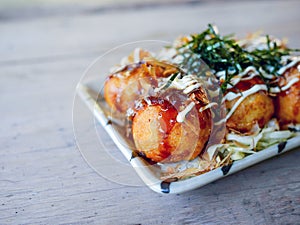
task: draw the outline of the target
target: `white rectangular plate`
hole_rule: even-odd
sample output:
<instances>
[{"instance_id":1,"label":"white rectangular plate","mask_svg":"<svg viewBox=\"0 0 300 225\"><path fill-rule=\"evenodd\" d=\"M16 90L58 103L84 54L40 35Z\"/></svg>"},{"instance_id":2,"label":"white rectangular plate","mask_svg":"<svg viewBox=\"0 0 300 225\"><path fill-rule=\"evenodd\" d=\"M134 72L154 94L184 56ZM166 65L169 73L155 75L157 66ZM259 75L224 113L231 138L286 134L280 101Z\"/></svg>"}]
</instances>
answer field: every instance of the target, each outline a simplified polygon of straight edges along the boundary
<instances>
[{"instance_id":1,"label":"white rectangular plate","mask_svg":"<svg viewBox=\"0 0 300 225\"><path fill-rule=\"evenodd\" d=\"M97 88L95 88L95 81L94 81L83 84L79 84L77 90L78 94L86 104L91 111L110 136L114 142L142 179L153 191L160 193L180 193L195 189L219 179L251 166L262 161L300 146L300 135L290 139L288 141L278 144L272 146L254 154L248 156L243 159L236 161L231 165L221 167L197 176L186 179L173 182L164 181L160 179L159 171L157 171L157 167L148 166L146 161L139 157L132 157L132 150L124 144L129 142L122 135L114 130L108 118L103 107L99 104L99 100L97 100ZM122 143L119 141L122 140Z\"/></svg>"}]
</instances>

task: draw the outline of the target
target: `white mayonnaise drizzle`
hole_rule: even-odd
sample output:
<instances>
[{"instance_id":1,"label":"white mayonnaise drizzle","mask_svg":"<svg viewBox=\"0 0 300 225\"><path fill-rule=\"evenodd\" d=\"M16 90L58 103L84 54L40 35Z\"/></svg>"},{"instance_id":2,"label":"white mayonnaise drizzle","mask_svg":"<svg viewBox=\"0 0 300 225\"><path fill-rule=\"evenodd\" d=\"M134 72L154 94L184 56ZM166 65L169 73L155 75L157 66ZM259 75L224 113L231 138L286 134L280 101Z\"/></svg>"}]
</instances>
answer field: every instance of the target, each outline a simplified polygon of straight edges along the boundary
<instances>
[{"instance_id":1,"label":"white mayonnaise drizzle","mask_svg":"<svg viewBox=\"0 0 300 225\"><path fill-rule=\"evenodd\" d=\"M280 93L281 91L285 91L289 89L291 86L299 81L300 81L299 77L295 77L293 78L284 86L280 88L281 87L276 87L270 88L270 92L273 93Z\"/></svg>"},{"instance_id":2,"label":"white mayonnaise drizzle","mask_svg":"<svg viewBox=\"0 0 300 225\"><path fill-rule=\"evenodd\" d=\"M282 91L286 91L288 89L294 84L298 82L300 80L299 77L295 77L289 81L289 83L281 88Z\"/></svg>"},{"instance_id":3,"label":"white mayonnaise drizzle","mask_svg":"<svg viewBox=\"0 0 300 225\"><path fill-rule=\"evenodd\" d=\"M276 72L281 75L287 71L285 70L287 70L292 67L299 63L300 61L300 57L295 57L293 60L293 61L282 67Z\"/></svg>"},{"instance_id":4,"label":"white mayonnaise drizzle","mask_svg":"<svg viewBox=\"0 0 300 225\"><path fill-rule=\"evenodd\" d=\"M191 110L195 105L194 101L193 103L192 101L183 111L179 112L176 118L177 122L182 123L184 121L185 117Z\"/></svg>"},{"instance_id":5,"label":"white mayonnaise drizzle","mask_svg":"<svg viewBox=\"0 0 300 225\"><path fill-rule=\"evenodd\" d=\"M272 79L276 77L275 75L266 73L260 66L259 71L263 76L263 77L268 79Z\"/></svg>"},{"instance_id":6,"label":"white mayonnaise drizzle","mask_svg":"<svg viewBox=\"0 0 300 225\"><path fill-rule=\"evenodd\" d=\"M186 94L188 94L194 90L195 90L201 86L200 83L196 83L194 84L189 86L185 89L184 89L183 93Z\"/></svg>"},{"instance_id":7,"label":"white mayonnaise drizzle","mask_svg":"<svg viewBox=\"0 0 300 225\"><path fill-rule=\"evenodd\" d=\"M259 74L257 70L254 66L248 66L244 71L236 75L236 77L243 77L247 75L251 75L249 73L253 74L253 73L258 75ZM220 78L220 79L224 79L225 80L226 71L224 70L225 71L220 71L216 73L216 76Z\"/></svg>"},{"instance_id":8,"label":"white mayonnaise drizzle","mask_svg":"<svg viewBox=\"0 0 300 225\"><path fill-rule=\"evenodd\" d=\"M199 111L200 112L206 111L205 110L210 108L216 105L219 105L215 102L212 102L208 104L207 105L200 108Z\"/></svg>"},{"instance_id":9,"label":"white mayonnaise drizzle","mask_svg":"<svg viewBox=\"0 0 300 225\"><path fill-rule=\"evenodd\" d=\"M242 72L238 74L232 78L230 84L226 85L228 89L233 87L237 84L242 80L249 80L256 76L258 76L261 72L265 78L270 79L274 79L276 75L270 74L268 74L260 68L259 71L253 66L249 66ZM291 60L293 61L284 66L280 68L277 72L280 75L284 74L287 70L293 67L299 63L300 63L300 58L300 57L287 57L283 59L284 61ZM216 73L216 76L221 80L225 80L225 71L220 71ZM279 93L281 89L283 92L285 88L280 88L282 89L275 87L277 88L271 88L271 92L275 93ZM287 87L285 90L287 89L293 84L297 82L296 79L293 79L291 84L286 85ZM300 64L299 64L297 68L300 72Z\"/></svg>"},{"instance_id":10,"label":"white mayonnaise drizzle","mask_svg":"<svg viewBox=\"0 0 300 225\"><path fill-rule=\"evenodd\" d=\"M250 66L248 67L242 72L237 75L241 77L242 77L246 75L249 75L249 73L259 75L259 74L255 67L254 66Z\"/></svg>"},{"instance_id":11,"label":"white mayonnaise drizzle","mask_svg":"<svg viewBox=\"0 0 300 225\"><path fill-rule=\"evenodd\" d=\"M242 80L249 80L253 78L254 77L259 75L259 73L255 67L253 66L249 66L242 72L238 74L231 79L230 84L227 85L228 90L229 89L233 87L237 84ZM225 80L226 76L225 75L225 71L221 71L215 74L217 75L215 76L219 77L220 80ZM271 78L272 77L273 79L274 75L265 75L267 76Z\"/></svg>"},{"instance_id":12,"label":"white mayonnaise drizzle","mask_svg":"<svg viewBox=\"0 0 300 225\"><path fill-rule=\"evenodd\" d=\"M230 101L238 97L240 97L231 109L229 113L226 116L226 120L228 120L232 115L237 108L242 102L247 97L261 90L267 91L267 89L266 85L265 85L259 84L261 85L255 85L251 88L250 89L245 91L241 93L234 93L230 95L227 96L231 96L226 98ZM225 98L227 95L223 98L225 99ZM230 91L228 94L231 93Z\"/></svg>"},{"instance_id":13,"label":"white mayonnaise drizzle","mask_svg":"<svg viewBox=\"0 0 300 225\"><path fill-rule=\"evenodd\" d=\"M250 74L248 75L250 76L244 77L240 80L246 81L244 80L250 80L254 78L254 77L260 75L257 73L252 73Z\"/></svg>"},{"instance_id":14,"label":"white mayonnaise drizzle","mask_svg":"<svg viewBox=\"0 0 300 225\"><path fill-rule=\"evenodd\" d=\"M216 125L221 125L221 124L226 122L226 118L224 118L214 123Z\"/></svg>"},{"instance_id":15,"label":"white mayonnaise drizzle","mask_svg":"<svg viewBox=\"0 0 300 225\"><path fill-rule=\"evenodd\" d=\"M170 86L179 90L183 90L184 95L185 94L189 94L200 87L201 87L201 83L198 81L196 76L191 74L189 75L184 76L181 78L176 77L171 83ZM170 80L171 76L170 76L164 84L160 87L155 89L155 92L159 92L162 89L167 85L168 80Z\"/></svg>"}]
</instances>

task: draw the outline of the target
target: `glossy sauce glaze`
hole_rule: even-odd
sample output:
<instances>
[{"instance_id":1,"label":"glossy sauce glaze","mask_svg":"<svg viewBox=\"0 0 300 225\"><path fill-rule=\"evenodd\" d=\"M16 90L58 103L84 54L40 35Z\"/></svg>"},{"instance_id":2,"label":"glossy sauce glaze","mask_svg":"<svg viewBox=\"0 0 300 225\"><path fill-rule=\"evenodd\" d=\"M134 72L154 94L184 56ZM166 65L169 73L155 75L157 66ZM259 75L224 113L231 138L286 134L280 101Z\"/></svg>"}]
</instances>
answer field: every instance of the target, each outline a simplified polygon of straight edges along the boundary
<instances>
[{"instance_id":1,"label":"glossy sauce glaze","mask_svg":"<svg viewBox=\"0 0 300 225\"><path fill-rule=\"evenodd\" d=\"M140 61L140 62L124 66L123 68L116 72L112 74L106 79L104 89L104 96L106 101L111 108L119 112L124 114L129 108L133 108L135 101L150 95L158 85L158 80L161 78L168 77L176 71L176 68L171 66L167 64L157 64L151 61Z\"/></svg>"},{"instance_id":2,"label":"glossy sauce glaze","mask_svg":"<svg viewBox=\"0 0 300 225\"><path fill-rule=\"evenodd\" d=\"M144 152L147 157L155 161L160 161L165 159L169 157L171 153L171 146L168 141L168 137L176 122L177 112L176 108L172 104L166 100L150 96L140 102L136 108L136 112L133 118L133 125L132 129L133 135L138 151ZM148 141L152 141L147 139L152 137L151 133L156 135L160 138L154 137L157 141L155 150L151 149L148 145ZM150 110L146 111L147 115L145 113L146 108ZM135 127L138 123L139 127ZM144 150L146 145L146 151Z\"/></svg>"},{"instance_id":3,"label":"glossy sauce glaze","mask_svg":"<svg viewBox=\"0 0 300 225\"><path fill-rule=\"evenodd\" d=\"M211 114L209 109L200 112L199 109L204 105L192 100L180 90L172 88L168 88L157 96L147 97L139 103L135 109L135 114L133 117L133 123L132 128L133 138L138 151L144 152L147 157L157 162L177 162L177 161L194 159L204 148L209 138L211 131Z\"/></svg>"}]
</instances>

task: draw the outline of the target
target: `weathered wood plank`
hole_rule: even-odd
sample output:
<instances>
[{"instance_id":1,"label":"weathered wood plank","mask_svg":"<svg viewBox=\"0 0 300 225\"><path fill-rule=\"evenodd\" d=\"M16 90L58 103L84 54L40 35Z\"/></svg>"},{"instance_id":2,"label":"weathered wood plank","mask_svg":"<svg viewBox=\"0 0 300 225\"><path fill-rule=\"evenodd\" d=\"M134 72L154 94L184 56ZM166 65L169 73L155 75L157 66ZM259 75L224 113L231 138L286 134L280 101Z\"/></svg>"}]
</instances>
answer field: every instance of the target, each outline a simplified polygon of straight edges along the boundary
<instances>
[{"instance_id":1,"label":"weathered wood plank","mask_svg":"<svg viewBox=\"0 0 300 225\"><path fill-rule=\"evenodd\" d=\"M298 11L299 3L296 1L274 1L271 3L262 1L253 3L249 2L235 2L218 4L214 2L210 4L206 3L193 6L170 7L161 9L157 8L153 9L139 10L135 11L113 12L105 14L75 15L71 17L63 16L42 18L38 20L27 20L15 22L4 22L0 23L0 46L1 50L0 55L0 62L12 61L17 63L24 60L33 60L37 61L40 56L45 60L56 59L56 57L72 57L89 53L94 52L98 53L127 42L149 39L156 39L170 41L179 35L193 33L203 29L207 26L207 23L216 23L220 28L221 32L228 33L234 32L241 36L254 31L261 30L280 37L288 37L292 46L299 47L298 36L299 28L296 23L300 18Z\"/></svg>"}]
</instances>

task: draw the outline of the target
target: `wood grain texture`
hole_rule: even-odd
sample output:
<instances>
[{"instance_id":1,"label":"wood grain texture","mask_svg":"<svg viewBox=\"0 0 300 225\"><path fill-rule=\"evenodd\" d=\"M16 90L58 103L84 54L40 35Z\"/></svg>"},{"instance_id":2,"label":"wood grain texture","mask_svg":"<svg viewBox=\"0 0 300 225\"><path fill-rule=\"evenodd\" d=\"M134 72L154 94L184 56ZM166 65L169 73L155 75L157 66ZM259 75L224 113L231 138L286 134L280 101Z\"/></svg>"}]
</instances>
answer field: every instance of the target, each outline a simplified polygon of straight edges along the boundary
<instances>
[{"instance_id":1,"label":"wood grain texture","mask_svg":"<svg viewBox=\"0 0 300 225\"><path fill-rule=\"evenodd\" d=\"M73 132L72 117L73 98L76 86L85 69L93 59L112 47L130 41L149 39L171 40L180 34L197 32L202 29L210 22L216 22L224 33L234 32L241 36L259 29L280 37L289 37L291 47L300 48L299 1L232 2L210 3L149 9L112 12L103 14L78 14L70 16L59 15L33 20L0 21L0 113L1 117L0 138L0 224L299 224L300 218L300 153L299 149L284 154L196 190L181 195L161 195L153 192L145 186L130 186L117 183L98 175L83 159L76 145ZM79 110L79 124L85 125L87 108L83 105ZM114 151L118 151L103 130L99 133L107 138L107 146ZM139 181L138 176L133 172L129 179ZM110 161L101 161L104 167L109 169ZM94 132L91 127L87 132Z\"/></svg>"}]
</instances>

